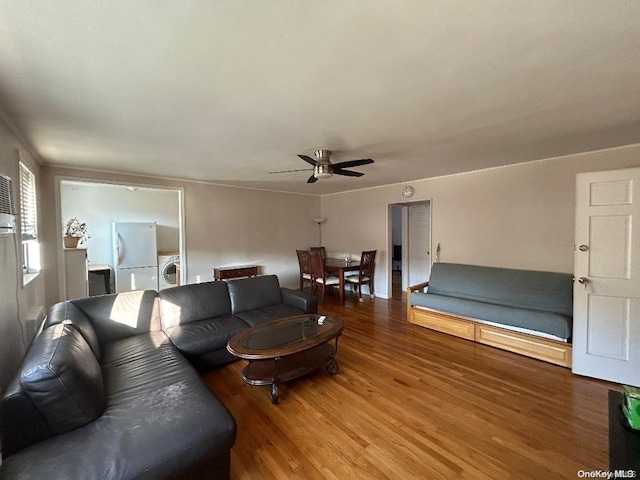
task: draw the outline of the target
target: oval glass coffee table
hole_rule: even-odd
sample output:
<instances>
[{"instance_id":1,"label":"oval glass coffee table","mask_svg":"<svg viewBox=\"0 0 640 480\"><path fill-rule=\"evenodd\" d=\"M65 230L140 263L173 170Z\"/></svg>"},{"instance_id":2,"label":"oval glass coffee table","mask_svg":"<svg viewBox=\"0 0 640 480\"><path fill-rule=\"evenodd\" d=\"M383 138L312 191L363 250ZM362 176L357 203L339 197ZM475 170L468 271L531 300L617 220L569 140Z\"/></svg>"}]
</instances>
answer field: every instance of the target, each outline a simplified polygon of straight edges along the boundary
<instances>
[{"instance_id":1,"label":"oval glass coffee table","mask_svg":"<svg viewBox=\"0 0 640 480\"><path fill-rule=\"evenodd\" d=\"M273 404L278 404L278 383L292 380L324 366L329 374L337 374L339 367L334 357L337 351L338 338L344 329L344 322L336 317L309 314L283 318L250 328L235 335L228 343L227 350L235 356L250 361L243 371L243 380L250 385L272 385L271 400ZM335 339L335 343L330 341Z\"/></svg>"}]
</instances>

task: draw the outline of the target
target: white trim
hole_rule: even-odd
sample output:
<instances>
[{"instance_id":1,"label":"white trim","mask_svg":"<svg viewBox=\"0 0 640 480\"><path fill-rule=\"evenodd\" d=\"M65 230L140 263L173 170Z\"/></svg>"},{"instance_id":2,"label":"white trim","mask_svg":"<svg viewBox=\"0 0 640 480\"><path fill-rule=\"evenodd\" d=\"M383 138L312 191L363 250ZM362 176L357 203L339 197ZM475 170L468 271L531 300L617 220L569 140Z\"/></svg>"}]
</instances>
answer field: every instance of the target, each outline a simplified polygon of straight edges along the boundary
<instances>
[{"instance_id":1,"label":"white trim","mask_svg":"<svg viewBox=\"0 0 640 480\"><path fill-rule=\"evenodd\" d=\"M34 280L40 275L40 272L34 272L36 273L31 273L23 274L23 282L22 287L24 288L25 287Z\"/></svg>"},{"instance_id":2,"label":"white trim","mask_svg":"<svg viewBox=\"0 0 640 480\"><path fill-rule=\"evenodd\" d=\"M99 173L111 175L119 175L129 177L138 177L148 179L162 180L176 182L192 183L247 190L264 191L274 193L297 195L317 197L322 197L322 194L314 194L262 188L219 183L212 181L180 178L178 177L168 177L149 175L138 173L124 172L108 170L94 169L87 167L80 167L70 166L48 163L44 163L46 167L69 170L85 171L91 173ZM98 183L114 183L124 185L145 186L148 184L139 184L133 181L99 180L94 180ZM63 174L59 174L55 176L63 176L70 179L76 178ZM177 187L163 186L166 188L183 188Z\"/></svg>"},{"instance_id":3,"label":"white trim","mask_svg":"<svg viewBox=\"0 0 640 480\"><path fill-rule=\"evenodd\" d=\"M326 194L321 195L322 197L327 196L331 196L363 191L383 188L401 185L429 180L461 176L469 174L493 170L503 169L551 161L563 159L580 155L590 155L636 147L640 146L640 143L625 145L614 147L609 147L602 149L573 153L552 157L523 161L512 164L495 166L475 169L461 172L414 179L408 179L403 181L387 184ZM406 201L396 203L407 203Z\"/></svg>"},{"instance_id":4,"label":"white trim","mask_svg":"<svg viewBox=\"0 0 640 480\"><path fill-rule=\"evenodd\" d=\"M60 299L66 299L66 281L64 263L64 254L61 209L61 192L60 188L62 182L70 182L98 184L113 186L134 187L145 188L151 190L165 190L177 192L178 196L178 211L180 228L179 237L179 253L181 266L180 285L186 284L187 275L186 230L186 218L184 204L184 186L159 185L112 180L98 179L87 177L76 177L56 174L54 177L54 191L55 207L56 229L56 243L58 279L58 293Z\"/></svg>"}]
</instances>

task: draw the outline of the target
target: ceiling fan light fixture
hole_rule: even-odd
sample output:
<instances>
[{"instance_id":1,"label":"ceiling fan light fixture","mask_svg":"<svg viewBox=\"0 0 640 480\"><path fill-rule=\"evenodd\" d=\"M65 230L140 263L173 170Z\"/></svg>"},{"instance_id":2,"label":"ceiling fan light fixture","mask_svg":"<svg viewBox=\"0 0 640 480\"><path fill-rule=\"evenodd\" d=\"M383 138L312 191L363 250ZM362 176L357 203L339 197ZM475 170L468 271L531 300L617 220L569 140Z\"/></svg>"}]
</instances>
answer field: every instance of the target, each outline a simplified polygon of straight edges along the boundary
<instances>
[{"instance_id":1,"label":"ceiling fan light fixture","mask_svg":"<svg viewBox=\"0 0 640 480\"><path fill-rule=\"evenodd\" d=\"M349 160L332 164L330 158L332 151L324 149L320 149L315 151L316 160L305 154L296 155L302 160L313 167L313 174L308 178L306 183L311 184L315 183L320 179L330 178L334 175L350 177L362 177L364 173L348 170L348 168L371 164L375 161L370 159ZM273 174L312 170L308 168L306 169L300 169L277 171L268 172Z\"/></svg>"},{"instance_id":2,"label":"ceiling fan light fixture","mask_svg":"<svg viewBox=\"0 0 640 480\"><path fill-rule=\"evenodd\" d=\"M329 178L333 176L333 171L331 165L331 164L322 163L318 163L314 168L314 177L319 179L322 178Z\"/></svg>"}]
</instances>

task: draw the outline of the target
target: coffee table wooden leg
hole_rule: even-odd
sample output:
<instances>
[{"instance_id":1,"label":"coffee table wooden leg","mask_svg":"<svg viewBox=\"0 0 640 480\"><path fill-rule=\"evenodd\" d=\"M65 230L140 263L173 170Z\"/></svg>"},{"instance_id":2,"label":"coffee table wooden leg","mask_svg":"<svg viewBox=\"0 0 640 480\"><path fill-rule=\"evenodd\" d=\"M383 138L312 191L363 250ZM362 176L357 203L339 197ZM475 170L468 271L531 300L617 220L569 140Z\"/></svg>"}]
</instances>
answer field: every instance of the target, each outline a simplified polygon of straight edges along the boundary
<instances>
[{"instance_id":1,"label":"coffee table wooden leg","mask_svg":"<svg viewBox=\"0 0 640 480\"><path fill-rule=\"evenodd\" d=\"M274 359L274 368L272 381L271 400L272 404L278 404L278 388L277 384L278 372L278 365L280 358L281 357L277 357L275 358Z\"/></svg>"},{"instance_id":2,"label":"coffee table wooden leg","mask_svg":"<svg viewBox=\"0 0 640 480\"><path fill-rule=\"evenodd\" d=\"M333 354L330 359L328 363L326 365L326 370L329 374L334 375L338 373L339 369L339 365L335 359L335 355L337 352L338 346L338 342L339 334L335 339L335 345L333 350Z\"/></svg>"}]
</instances>

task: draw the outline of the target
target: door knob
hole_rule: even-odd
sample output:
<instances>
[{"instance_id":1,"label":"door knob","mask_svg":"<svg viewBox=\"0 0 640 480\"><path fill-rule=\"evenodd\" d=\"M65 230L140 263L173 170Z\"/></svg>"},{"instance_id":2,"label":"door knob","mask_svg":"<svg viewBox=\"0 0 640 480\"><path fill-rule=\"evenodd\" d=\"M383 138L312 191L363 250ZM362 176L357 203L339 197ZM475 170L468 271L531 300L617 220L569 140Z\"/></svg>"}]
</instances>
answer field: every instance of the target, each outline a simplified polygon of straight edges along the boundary
<instances>
[{"instance_id":1,"label":"door knob","mask_svg":"<svg viewBox=\"0 0 640 480\"><path fill-rule=\"evenodd\" d=\"M585 252L589 250L589 247L586 245L583 244L579 246L579 250L583 252Z\"/></svg>"},{"instance_id":2,"label":"door knob","mask_svg":"<svg viewBox=\"0 0 640 480\"><path fill-rule=\"evenodd\" d=\"M578 281L582 286L583 284L586 290L587 285L591 283L591 282L588 278L584 277L580 277L578 280Z\"/></svg>"}]
</instances>

